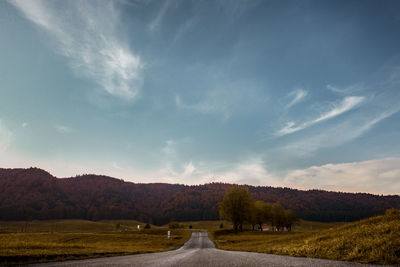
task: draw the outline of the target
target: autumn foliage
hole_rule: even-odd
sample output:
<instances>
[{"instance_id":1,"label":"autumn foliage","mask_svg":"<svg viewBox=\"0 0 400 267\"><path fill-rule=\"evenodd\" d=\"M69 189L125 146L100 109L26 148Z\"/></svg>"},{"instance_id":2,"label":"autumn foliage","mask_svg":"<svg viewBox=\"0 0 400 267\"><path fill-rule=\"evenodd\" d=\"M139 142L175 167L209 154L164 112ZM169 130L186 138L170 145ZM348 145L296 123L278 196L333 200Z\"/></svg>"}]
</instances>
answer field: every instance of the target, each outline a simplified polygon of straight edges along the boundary
<instances>
[{"instance_id":1,"label":"autumn foliage","mask_svg":"<svg viewBox=\"0 0 400 267\"><path fill-rule=\"evenodd\" d=\"M215 183L193 186L157 183L149 184L132 183L110 177L95 175L84 175L71 178L56 178L47 172L37 168L27 169L0 169L0 220L60 219L87 219L91 220L110 219L133 219L144 222L160 225L175 221L217 220L219 216L218 206L227 191L235 185L229 184ZM383 196L361 193L356 194L313 190L304 191L287 188L277 188L265 186L245 186L253 200L271 203L280 203L283 208L292 210L298 217L308 220L323 221L353 221L379 214L390 208L400 208L400 196Z\"/></svg>"}]
</instances>

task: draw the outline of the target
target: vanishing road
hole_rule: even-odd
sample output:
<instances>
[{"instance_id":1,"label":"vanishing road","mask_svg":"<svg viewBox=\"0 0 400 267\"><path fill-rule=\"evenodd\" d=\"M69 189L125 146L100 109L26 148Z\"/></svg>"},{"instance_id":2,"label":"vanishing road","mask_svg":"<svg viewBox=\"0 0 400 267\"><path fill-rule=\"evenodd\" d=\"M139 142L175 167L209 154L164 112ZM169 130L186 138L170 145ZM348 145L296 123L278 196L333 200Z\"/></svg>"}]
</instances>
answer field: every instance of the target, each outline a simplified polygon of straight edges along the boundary
<instances>
[{"instance_id":1,"label":"vanishing road","mask_svg":"<svg viewBox=\"0 0 400 267\"><path fill-rule=\"evenodd\" d=\"M237 252L220 250L215 248L206 231L194 231L191 238L182 248L176 250L167 252L143 254L128 256L123 256L83 260L70 261L33 265L34 266L146 266L197 266L201 267L218 266L227 266L231 267L236 266L292 266L357 266L361 267L372 266L378 266L346 262L316 259L282 256L267 254L244 252Z\"/></svg>"}]
</instances>

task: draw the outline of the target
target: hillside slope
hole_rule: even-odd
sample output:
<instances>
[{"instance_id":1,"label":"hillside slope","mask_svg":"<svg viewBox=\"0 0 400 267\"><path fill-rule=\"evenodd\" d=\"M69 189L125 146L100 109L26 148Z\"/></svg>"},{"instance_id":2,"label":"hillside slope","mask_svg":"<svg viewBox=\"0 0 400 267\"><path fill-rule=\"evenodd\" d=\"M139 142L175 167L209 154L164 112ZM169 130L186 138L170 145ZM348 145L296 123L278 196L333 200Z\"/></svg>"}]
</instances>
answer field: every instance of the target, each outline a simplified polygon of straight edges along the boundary
<instances>
[{"instance_id":1,"label":"hillside slope","mask_svg":"<svg viewBox=\"0 0 400 267\"><path fill-rule=\"evenodd\" d=\"M218 204L232 184L215 183L193 186L157 183L151 184L137 184L109 177L96 175L85 175L72 178L56 178L44 170L33 168L27 169L0 169L0 220L55 219L87 219L91 220L108 219L132 219L161 225L173 220L181 221L218 220ZM382 196L360 193L355 194L312 190L305 191L286 188L277 188L265 186L247 186L252 198L269 202L280 202L285 208L293 210L301 219L320 221L353 221L383 213L387 208L400 208L400 196Z\"/></svg>"},{"instance_id":2,"label":"hillside slope","mask_svg":"<svg viewBox=\"0 0 400 267\"><path fill-rule=\"evenodd\" d=\"M400 211L392 209L386 212L384 216L377 216L341 226L316 232L299 232L295 233L275 232L263 232L253 231L235 234L231 231L223 230L219 230L212 232L212 236L217 247L221 249L256 252L314 258L321 258L337 260L353 261L365 263L390 264L400 264Z\"/></svg>"}]
</instances>

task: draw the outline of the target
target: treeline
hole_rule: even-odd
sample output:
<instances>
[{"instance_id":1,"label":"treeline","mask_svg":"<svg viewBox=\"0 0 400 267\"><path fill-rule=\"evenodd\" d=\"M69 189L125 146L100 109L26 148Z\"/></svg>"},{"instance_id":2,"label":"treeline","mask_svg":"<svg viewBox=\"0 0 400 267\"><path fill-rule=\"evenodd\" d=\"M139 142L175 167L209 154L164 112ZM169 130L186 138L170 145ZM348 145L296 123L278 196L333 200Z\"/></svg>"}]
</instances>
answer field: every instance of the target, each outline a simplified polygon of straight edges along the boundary
<instances>
[{"instance_id":1,"label":"treeline","mask_svg":"<svg viewBox=\"0 0 400 267\"><path fill-rule=\"evenodd\" d=\"M233 186L225 195L222 201L219 205L220 219L231 221L235 232L243 230L243 225L247 223L251 225L253 230L257 228L261 231L264 223L269 223L271 226L270 230L281 230L285 229L291 232L292 224L297 221L296 215L290 210L286 210L278 203L271 204L261 201L256 201L252 200L246 188L238 186Z\"/></svg>"},{"instance_id":2,"label":"treeline","mask_svg":"<svg viewBox=\"0 0 400 267\"><path fill-rule=\"evenodd\" d=\"M157 225L162 225L174 221L218 220L219 216L219 204L228 190L235 185L222 183L215 183L193 186L157 183L149 184L132 183L109 177L97 175L85 175L60 179L54 177L46 171L36 168L27 169L0 169L0 220L7 220L86 219L91 220L114 219L133 219ZM400 209L400 196L382 196L360 193L356 194L313 190L304 191L286 188L277 188L265 186L244 186L252 199L269 203L280 203L283 208L291 210L301 219L319 221L353 221L379 214L383 214L386 209L393 208Z\"/></svg>"}]
</instances>

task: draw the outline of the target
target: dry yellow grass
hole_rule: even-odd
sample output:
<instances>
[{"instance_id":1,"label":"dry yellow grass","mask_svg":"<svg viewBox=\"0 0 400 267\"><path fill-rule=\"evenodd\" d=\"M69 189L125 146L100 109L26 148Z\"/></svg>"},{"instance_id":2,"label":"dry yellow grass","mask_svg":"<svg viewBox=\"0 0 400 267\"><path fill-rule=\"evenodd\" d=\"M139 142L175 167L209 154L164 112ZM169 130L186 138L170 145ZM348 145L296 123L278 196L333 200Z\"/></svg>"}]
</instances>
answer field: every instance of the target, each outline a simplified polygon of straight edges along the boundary
<instances>
[{"instance_id":1,"label":"dry yellow grass","mask_svg":"<svg viewBox=\"0 0 400 267\"><path fill-rule=\"evenodd\" d=\"M400 211L392 210L387 212L385 216L379 216L333 228L314 232L295 232L291 233L285 232L244 232L236 235L229 230L218 230L211 232L211 236L219 249L247 251L306 257L351 261L366 263L393 264L400 264Z\"/></svg>"},{"instance_id":2,"label":"dry yellow grass","mask_svg":"<svg viewBox=\"0 0 400 267\"><path fill-rule=\"evenodd\" d=\"M3 232L102 232L125 231L132 231L137 230L137 225L139 225L142 230L146 224L137 221L131 220L105 220L101 221L73 220L45 220L43 221L18 221L14 222L10 221L0 221L0 233ZM152 225L151 228L158 228Z\"/></svg>"},{"instance_id":3,"label":"dry yellow grass","mask_svg":"<svg viewBox=\"0 0 400 267\"><path fill-rule=\"evenodd\" d=\"M57 221L58 225L63 225L62 232L43 232L51 222L40 222L30 223L33 230L35 226L39 232L12 232L0 233L0 265L7 264L15 264L52 261L60 260L90 258L97 257L136 254L140 253L159 252L178 248L184 244L190 237L190 231L182 230L175 230L171 231L171 238L167 240L167 231L170 229L162 228L145 229L140 231L125 231L121 232L121 228L130 226L135 229L138 223L129 221L121 222L99 222L77 221ZM117 224L120 224L119 230L115 229ZM70 232L65 232L66 228ZM3 226L8 223L2 223Z\"/></svg>"},{"instance_id":4,"label":"dry yellow grass","mask_svg":"<svg viewBox=\"0 0 400 267\"><path fill-rule=\"evenodd\" d=\"M310 232L323 230L332 228L344 225L348 223L342 222L317 222L311 221L299 220L296 224L292 226L292 231L297 232Z\"/></svg>"}]
</instances>

